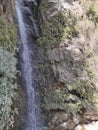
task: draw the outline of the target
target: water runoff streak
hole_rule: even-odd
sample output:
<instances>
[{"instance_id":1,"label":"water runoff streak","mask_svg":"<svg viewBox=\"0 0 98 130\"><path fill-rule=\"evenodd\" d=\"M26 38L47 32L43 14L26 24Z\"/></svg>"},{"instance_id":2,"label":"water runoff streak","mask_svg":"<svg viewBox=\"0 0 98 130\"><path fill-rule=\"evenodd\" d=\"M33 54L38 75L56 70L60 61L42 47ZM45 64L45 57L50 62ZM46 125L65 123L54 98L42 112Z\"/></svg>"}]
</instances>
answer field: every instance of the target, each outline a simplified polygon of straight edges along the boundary
<instances>
[{"instance_id":1,"label":"water runoff streak","mask_svg":"<svg viewBox=\"0 0 98 130\"><path fill-rule=\"evenodd\" d=\"M27 119L26 124L24 130L42 130L42 125L40 117L40 110L39 105L36 99L36 93L34 80L35 78L33 67L33 60L32 55L34 50L35 49L30 46L36 43L35 42L34 38L29 38L32 37L38 34L38 30L37 28L36 21L33 17L32 13L28 6L24 4L24 0L17 0L16 3L16 10L18 22L19 30L21 45L21 50L20 54L21 60L21 65L22 77L24 81L26 91L27 99ZM35 6L37 6L37 2L33 0L31 0L32 1ZM27 1L31 1L29 0L27 0ZM31 30L31 34L30 32Z\"/></svg>"}]
</instances>

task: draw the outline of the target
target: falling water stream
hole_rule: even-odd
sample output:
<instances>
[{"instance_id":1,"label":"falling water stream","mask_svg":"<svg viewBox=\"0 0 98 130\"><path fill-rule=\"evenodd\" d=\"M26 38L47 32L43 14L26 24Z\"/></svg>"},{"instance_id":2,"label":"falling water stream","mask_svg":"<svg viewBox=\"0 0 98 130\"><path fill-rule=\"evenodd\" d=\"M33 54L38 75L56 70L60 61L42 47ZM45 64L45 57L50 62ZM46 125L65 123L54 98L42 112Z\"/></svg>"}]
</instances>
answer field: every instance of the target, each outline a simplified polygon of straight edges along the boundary
<instances>
[{"instance_id":1,"label":"falling water stream","mask_svg":"<svg viewBox=\"0 0 98 130\"><path fill-rule=\"evenodd\" d=\"M33 66L33 51L35 51L33 47L35 43L35 41L33 37L34 36L38 34L38 29L36 23L36 21L33 16L31 11L28 6L24 4L24 0L16 0L16 9L18 22L19 30L21 45L22 46L21 49L20 55L22 63L21 61L21 65L22 77L23 78L25 86L27 99L27 119L24 130L42 130L42 125L40 117L40 109L39 104L36 99L37 99L36 96L35 82L34 80L35 78ZM34 6L37 6L37 2L33 0L31 0L33 2ZM31 1L30 0L26 0L29 1ZM29 37L33 36L32 37L32 38Z\"/></svg>"}]
</instances>

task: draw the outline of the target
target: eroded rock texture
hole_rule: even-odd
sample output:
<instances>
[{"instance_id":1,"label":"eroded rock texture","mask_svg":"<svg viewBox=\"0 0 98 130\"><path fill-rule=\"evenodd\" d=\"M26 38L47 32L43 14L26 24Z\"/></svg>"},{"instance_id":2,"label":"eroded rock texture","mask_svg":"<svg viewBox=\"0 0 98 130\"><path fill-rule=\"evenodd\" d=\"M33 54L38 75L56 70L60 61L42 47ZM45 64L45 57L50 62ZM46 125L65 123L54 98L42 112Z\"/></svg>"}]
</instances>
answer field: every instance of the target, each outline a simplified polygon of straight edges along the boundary
<instances>
[{"instance_id":1,"label":"eroded rock texture","mask_svg":"<svg viewBox=\"0 0 98 130\"><path fill-rule=\"evenodd\" d=\"M97 112L98 110L97 106L98 102L98 85L97 81L98 73L98 58L97 54L98 48L98 39L97 35L98 31L98 11L97 7L98 5L98 1L96 0L93 2L90 0L86 1L82 0L72 1L67 1L62 0L56 1L57 0L46 1L42 0L40 7L41 11L41 16L42 16L41 20L42 30L42 36L39 40L41 44L38 54L38 67L41 74L40 79L41 79L40 83L42 87L41 88L42 94L41 92L42 98L42 107L46 112L46 117L48 124L50 130L73 130L79 124L83 124L98 120ZM59 30L60 32L59 26L64 31L62 35L63 36L59 35ZM61 14L63 14L64 19L60 18ZM56 39L54 42L54 38L57 38L57 46L56 43ZM53 40L51 40L51 35L53 36ZM49 29L45 33L45 29ZM56 25L56 32L54 26ZM50 31L50 27L52 28ZM59 39L58 41L58 37L60 37ZM46 44L42 44L43 42ZM58 43L59 40L59 45Z\"/></svg>"}]
</instances>

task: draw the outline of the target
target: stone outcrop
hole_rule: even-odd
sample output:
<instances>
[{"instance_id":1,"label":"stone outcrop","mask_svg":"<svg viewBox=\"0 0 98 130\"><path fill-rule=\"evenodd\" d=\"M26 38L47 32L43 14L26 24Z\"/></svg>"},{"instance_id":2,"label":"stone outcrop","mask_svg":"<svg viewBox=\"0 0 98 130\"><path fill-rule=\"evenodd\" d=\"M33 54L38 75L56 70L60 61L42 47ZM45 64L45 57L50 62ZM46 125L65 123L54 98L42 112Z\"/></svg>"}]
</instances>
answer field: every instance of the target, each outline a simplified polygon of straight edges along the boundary
<instances>
[{"instance_id":1,"label":"stone outcrop","mask_svg":"<svg viewBox=\"0 0 98 130\"><path fill-rule=\"evenodd\" d=\"M38 51L36 52L36 56L35 60L36 64L35 69L36 77L37 89L40 90L41 106L43 110L45 115L44 119L46 120L47 124L47 129L52 130L88 130L88 126L93 129L97 129L98 125L97 123L98 119L97 110L98 112L98 53L98 36L97 38L98 32L98 0L91 1L93 0L75 0L77 1L71 0L42 0L39 10L41 10L40 17L42 32L40 40L46 44L39 45L37 42ZM0 16L3 16L8 22L13 21L12 18L12 4L13 4L11 0L0 0ZM31 8L35 4L33 0L25 0L25 4ZM47 31L43 34L46 26ZM59 35L61 31L63 31L62 35ZM21 96L25 97L24 92ZM45 37L42 36L45 33ZM15 128L17 129L17 123ZM56 39L51 39L51 37ZM51 27L51 30L48 29ZM56 33L56 35L52 35ZM55 45L53 44L55 41ZM22 107L26 105L24 104ZM21 105L20 108L21 109Z\"/></svg>"},{"instance_id":2,"label":"stone outcrop","mask_svg":"<svg viewBox=\"0 0 98 130\"><path fill-rule=\"evenodd\" d=\"M13 15L15 10L14 9L14 2L16 1L10 0L0 0L0 16L4 17L5 18L7 19L5 20L9 20L7 21L12 22L13 20Z\"/></svg>"},{"instance_id":3,"label":"stone outcrop","mask_svg":"<svg viewBox=\"0 0 98 130\"><path fill-rule=\"evenodd\" d=\"M97 27L98 23L97 19L98 17L98 11L96 7L98 5L98 1L96 0L93 2L90 0L86 1L82 0L72 1L67 1L62 0L58 2L52 0L48 3L43 0L41 4L42 12L42 17L44 25L48 20L51 24L51 19L55 18L55 16L58 16L59 12L67 13L67 16L65 15L68 20L72 22L74 18L76 22L75 24L77 32L73 34L71 31L73 31L68 24L65 26L65 32L70 33L66 29L69 29L71 36L69 34L65 36L63 35L61 42L56 46L50 45L49 49L41 49L46 47L49 42L49 39L46 39L46 45L40 46L38 54L39 56L37 65L40 72L39 76L41 80L40 82L41 86L41 95L42 107L46 112L46 117L48 124L50 130L77 130L76 126L80 124L90 123L90 122L98 120L98 114L97 116L98 106L98 92L97 94L98 88L97 78L98 73L97 69L98 63L97 64L98 58L97 54L98 44L97 46L98 39L97 35L98 31ZM78 130L87 130L81 127L82 128ZM56 8L59 6L61 8ZM42 25L42 26L44 30L44 26ZM52 34L50 31L50 35Z\"/></svg>"}]
</instances>

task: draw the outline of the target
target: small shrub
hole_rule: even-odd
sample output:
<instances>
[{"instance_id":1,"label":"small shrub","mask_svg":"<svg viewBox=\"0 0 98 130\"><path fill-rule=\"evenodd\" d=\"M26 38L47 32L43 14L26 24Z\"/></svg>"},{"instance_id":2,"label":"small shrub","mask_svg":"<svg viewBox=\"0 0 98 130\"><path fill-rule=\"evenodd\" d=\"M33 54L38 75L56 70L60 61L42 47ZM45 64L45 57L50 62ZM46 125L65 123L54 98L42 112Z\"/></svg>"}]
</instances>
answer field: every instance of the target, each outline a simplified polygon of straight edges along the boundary
<instances>
[{"instance_id":1,"label":"small shrub","mask_svg":"<svg viewBox=\"0 0 98 130\"><path fill-rule=\"evenodd\" d=\"M17 89L16 76L17 71L16 68L16 64L17 62L15 56L14 58L14 54L9 52L5 50L1 47L0 48L0 128L1 130L5 129L8 130L13 126L14 120L14 116L16 112L17 114L17 109L15 108L12 109L11 107L13 104L13 99L16 100L16 94L15 90Z\"/></svg>"},{"instance_id":2,"label":"small shrub","mask_svg":"<svg viewBox=\"0 0 98 130\"><path fill-rule=\"evenodd\" d=\"M65 38L69 38L76 35L73 35L77 33L76 22L76 21L69 18L64 15L62 11L61 13L60 13L57 15L53 17L50 18L52 19L49 19L43 22L42 25L42 36L39 37L37 42L42 45L44 45L48 47L54 47L59 45L61 41L62 42Z\"/></svg>"},{"instance_id":3,"label":"small shrub","mask_svg":"<svg viewBox=\"0 0 98 130\"><path fill-rule=\"evenodd\" d=\"M97 14L94 6L91 6L88 12L88 16L90 20L91 20L96 24L98 24L98 14Z\"/></svg>"},{"instance_id":4,"label":"small shrub","mask_svg":"<svg viewBox=\"0 0 98 130\"><path fill-rule=\"evenodd\" d=\"M0 45L1 45L10 50L13 50L14 49L17 42L16 28L14 23L10 22L9 22L2 17L0 17Z\"/></svg>"},{"instance_id":5,"label":"small shrub","mask_svg":"<svg viewBox=\"0 0 98 130\"><path fill-rule=\"evenodd\" d=\"M62 24L59 20L59 18L57 15L56 17L51 19L44 23L46 24L43 25L43 29L42 36L40 36L39 40L38 38L38 43L45 45L45 43L48 47L48 45L52 45L55 46L56 45L61 41L63 33L64 33L64 30Z\"/></svg>"},{"instance_id":6,"label":"small shrub","mask_svg":"<svg viewBox=\"0 0 98 130\"><path fill-rule=\"evenodd\" d=\"M86 103L87 105L93 103L93 97L94 89L92 83L89 81L84 81L80 80L75 83L71 85L68 85L67 87L70 93L75 94L80 98L81 104L80 103L81 107L86 107Z\"/></svg>"}]
</instances>

